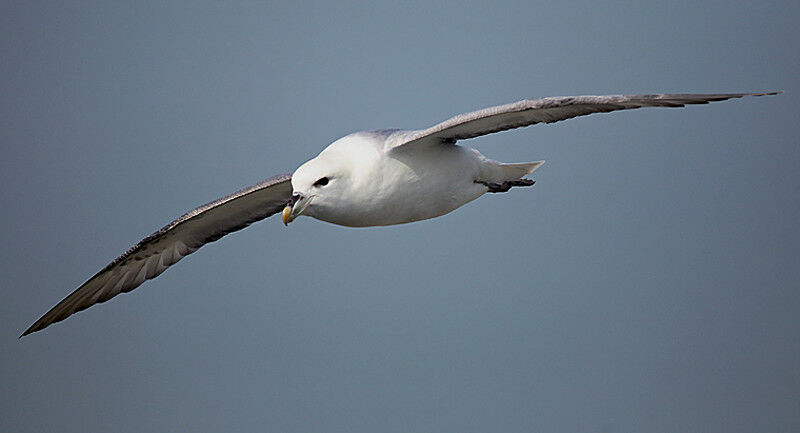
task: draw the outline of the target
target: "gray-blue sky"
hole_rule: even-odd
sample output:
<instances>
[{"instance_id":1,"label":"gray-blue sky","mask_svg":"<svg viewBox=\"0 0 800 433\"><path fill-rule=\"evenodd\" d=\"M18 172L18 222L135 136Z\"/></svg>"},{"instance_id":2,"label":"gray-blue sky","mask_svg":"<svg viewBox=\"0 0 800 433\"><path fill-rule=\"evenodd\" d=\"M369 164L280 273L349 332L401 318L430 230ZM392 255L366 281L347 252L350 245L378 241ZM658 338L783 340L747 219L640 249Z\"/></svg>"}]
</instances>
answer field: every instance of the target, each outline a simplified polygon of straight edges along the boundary
<instances>
[{"instance_id":1,"label":"gray-blue sky","mask_svg":"<svg viewBox=\"0 0 800 433\"><path fill-rule=\"evenodd\" d=\"M0 305L0 431L61 431L785 431L800 430L800 282L798 221L800 217L800 130L796 108L800 71L797 2L535 3L284 4L214 2L101 4L4 3L0 15L0 182L3 301ZM656 109L594 116L462 142L495 159L512 162L547 159L534 188L485 197L443 218L391 228L347 229L303 218L286 228L272 218L206 247L142 288L20 341L15 337L43 312L133 243L188 209L277 173L290 172L337 137L361 129L429 126L453 114L528 97L579 94L777 90L787 94L678 110Z\"/></svg>"}]
</instances>

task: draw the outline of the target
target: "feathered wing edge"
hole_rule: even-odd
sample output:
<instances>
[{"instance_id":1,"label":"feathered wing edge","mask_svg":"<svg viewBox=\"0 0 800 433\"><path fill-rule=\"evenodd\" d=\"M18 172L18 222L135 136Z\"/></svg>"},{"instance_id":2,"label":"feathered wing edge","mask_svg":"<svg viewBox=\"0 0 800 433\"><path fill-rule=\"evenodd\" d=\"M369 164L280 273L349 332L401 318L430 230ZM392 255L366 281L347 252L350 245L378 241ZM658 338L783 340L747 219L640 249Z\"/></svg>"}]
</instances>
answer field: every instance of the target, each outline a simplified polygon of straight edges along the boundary
<instances>
[{"instance_id":1,"label":"feathered wing edge","mask_svg":"<svg viewBox=\"0 0 800 433\"><path fill-rule=\"evenodd\" d=\"M451 143L461 139L467 139L502 131L542 123L552 123L590 114L649 107L683 107L690 104L703 104L748 96L762 96L783 93L782 92L708 94L661 94L551 97L531 100L525 100L458 115L427 129L412 131L399 131L387 144L387 150L391 150L419 144Z\"/></svg>"},{"instance_id":2,"label":"feathered wing edge","mask_svg":"<svg viewBox=\"0 0 800 433\"><path fill-rule=\"evenodd\" d=\"M206 244L214 241L232 232L240 230L255 222L279 212L292 198L291 175L285 174L272 177L249 187L244 188L229 195L191 210L154 233L148 236L118 257L65 298L29 327L19 338L43 329L93 305L107 301L120 293L130 292L145 281L156 277L169 267Z\"/></svg>"}]
</instances>

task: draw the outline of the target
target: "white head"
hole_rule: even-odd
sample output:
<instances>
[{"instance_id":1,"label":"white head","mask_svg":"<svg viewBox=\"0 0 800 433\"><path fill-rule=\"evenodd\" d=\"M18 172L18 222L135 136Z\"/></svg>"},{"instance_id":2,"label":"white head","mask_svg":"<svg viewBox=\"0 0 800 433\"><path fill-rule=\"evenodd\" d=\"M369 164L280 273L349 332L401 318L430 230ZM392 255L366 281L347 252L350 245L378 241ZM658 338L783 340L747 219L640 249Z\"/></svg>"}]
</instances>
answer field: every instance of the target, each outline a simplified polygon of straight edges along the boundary
<instances>
[{"instance_id":1,"label":"white head","mask_svg":"<svg viewBox=\"0 0 800 433\"><path fill-rule=\"evenodd\" d=\"M286 225L300 215L305 215L337 224L352 225L341 219L347 219L348 210L355 206L363 195L363 188L359 181L365 178L365 172L374 168L374 159L378 157L377 150L373 143L358 134L354 134L342 138L331 144L316 157L303 164L293 173L291 182L293 188L292 203L283 210L283 221Z\"/></svg>"}]
</instances>

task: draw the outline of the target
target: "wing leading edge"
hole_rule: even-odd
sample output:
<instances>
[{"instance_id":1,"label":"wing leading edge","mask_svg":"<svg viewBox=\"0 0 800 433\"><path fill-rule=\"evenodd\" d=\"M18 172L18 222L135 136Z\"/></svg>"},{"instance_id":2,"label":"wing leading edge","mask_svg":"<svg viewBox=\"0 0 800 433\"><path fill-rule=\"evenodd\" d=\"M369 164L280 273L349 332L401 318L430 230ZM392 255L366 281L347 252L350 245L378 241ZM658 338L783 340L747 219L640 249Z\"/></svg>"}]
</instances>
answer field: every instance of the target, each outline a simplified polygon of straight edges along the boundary
<instances>
[{"instance_id":1,"label":"wing leading edge","mask_svg":"<svg viewBox=\"0 0 800 433\"><path fill-rule=\"evenodd\" d=\"M761 93L691 94L660 94L550 97L531 100L524 100L508 104L496 106L458 115L427 129L414 131L405 131L390 143L387 150L397 149L412 145L431 144L445 142L451 143L461 139L467 139L502 131L543 123L552 123L590 114L649 107L681 107L692 104L703 104L748 96L757 96L774 95L782 92L766 92Z\"/></svg>"}]
</instances>

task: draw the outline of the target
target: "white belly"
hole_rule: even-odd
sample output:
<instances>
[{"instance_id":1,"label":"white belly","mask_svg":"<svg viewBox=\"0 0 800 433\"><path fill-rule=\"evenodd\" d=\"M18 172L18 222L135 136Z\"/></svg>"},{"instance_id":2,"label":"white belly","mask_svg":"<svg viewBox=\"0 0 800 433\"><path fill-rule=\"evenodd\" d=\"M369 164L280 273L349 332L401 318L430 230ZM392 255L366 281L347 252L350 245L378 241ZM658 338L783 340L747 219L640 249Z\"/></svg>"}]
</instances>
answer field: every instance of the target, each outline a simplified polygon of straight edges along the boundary
<instances>
[{"instance_id":1,"label":"white belly","mask_svg":"<svg viewBox=\"0 0 800 433\"><path fill-rule=\"evenodd\" d=\"M484 194L488 190L485 186L477 183L488 160L474 150L455 145L439 145L424 149L416 149L412 156L399 152L383 158L377 166L377 171L368 176L369 181L356 184L336 209L310 209L309 216L339 225L357 227L402 224L437 217L448 213Z\"/></svg>"}]
</instances>

